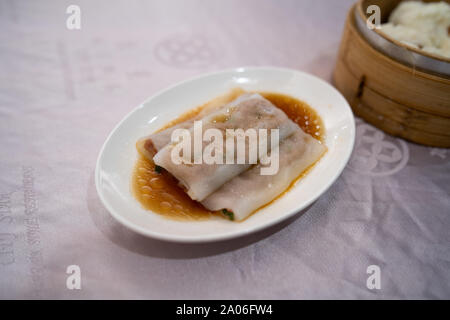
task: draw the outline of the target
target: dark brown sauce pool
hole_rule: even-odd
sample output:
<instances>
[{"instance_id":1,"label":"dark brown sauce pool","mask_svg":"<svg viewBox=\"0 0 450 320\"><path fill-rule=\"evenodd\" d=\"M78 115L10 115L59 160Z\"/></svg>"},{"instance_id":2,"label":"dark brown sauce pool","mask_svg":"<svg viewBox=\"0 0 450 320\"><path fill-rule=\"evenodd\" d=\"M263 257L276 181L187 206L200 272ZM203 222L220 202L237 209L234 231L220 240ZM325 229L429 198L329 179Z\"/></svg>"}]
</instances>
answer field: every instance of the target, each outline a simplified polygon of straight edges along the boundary
<instances>
[{"instance_id":1,"label":"dark brown sauce pool","mask_svg":"<svg viewBox=\"0 0 450 320\"><path fill-rule=\"evenodd\" d=\"M207 219L215 215L223 215L219 212L213 212L206 209L199 203L193 200L178 186L177 181L163 169L160 173L156 172L154 163L145 157L140 155L134 167L132 178L132 193L145 209L153 211L171 219L182 220L200 220ZM322 142L324 139L324 128L322 120L312 108L306 103L286 95L282 94L266 92L260 92L260 94L270 101L276 106L284 111L290 119L296 123L307 133ZM163 129L167 128L195 117L202 109L202 105L182 115L168 124ZM265 207L283 195L300 179L311 169L308 168L293 181L288 189L276 198L264 206Z\"/></svg>"}]
</instances>

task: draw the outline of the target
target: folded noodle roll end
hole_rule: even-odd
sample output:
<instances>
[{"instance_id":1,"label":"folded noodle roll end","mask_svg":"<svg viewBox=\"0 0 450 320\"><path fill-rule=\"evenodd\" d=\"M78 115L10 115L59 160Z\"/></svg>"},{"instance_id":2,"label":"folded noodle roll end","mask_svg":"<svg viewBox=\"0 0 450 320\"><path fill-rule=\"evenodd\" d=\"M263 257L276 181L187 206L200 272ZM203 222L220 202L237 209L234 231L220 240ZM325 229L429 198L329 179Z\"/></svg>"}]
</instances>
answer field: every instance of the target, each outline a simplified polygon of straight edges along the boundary
<instances>
[{"instance_id":1,"label":"folded noodle roll end","mask_svg":"<svg viewBox=\"0 0 450 320\"><path fill-rule=\"evenodd\" d=\"M187 129L191 128L195 120L198 120L205 116L229 103L246 92L240 88L234 88L229 92L212 100L201 107L201 109L198 113L186 120L169 126L169 127L139 139L136 146L140 153L149 159L153 158L154 152L158 151L171 142L171 134L177 129Z\"/></svg>"}]
</instances>

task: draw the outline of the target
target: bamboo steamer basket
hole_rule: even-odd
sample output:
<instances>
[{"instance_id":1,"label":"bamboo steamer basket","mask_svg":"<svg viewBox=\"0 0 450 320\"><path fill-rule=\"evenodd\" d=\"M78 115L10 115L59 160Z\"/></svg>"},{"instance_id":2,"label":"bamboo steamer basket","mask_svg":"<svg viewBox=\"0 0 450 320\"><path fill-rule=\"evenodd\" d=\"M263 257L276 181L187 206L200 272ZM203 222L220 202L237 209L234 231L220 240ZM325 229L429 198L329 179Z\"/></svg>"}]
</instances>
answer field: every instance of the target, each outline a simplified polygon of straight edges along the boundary
<instances>
[{"instance_id":1,"label":"bamboo steamer basket","mask_svg":"<svg viewBox=\"0 0 450 320\"><path fill-rule=\"evenodd\" d=\"M358 15L363 15L368 5L373 4L380 5L382 22L386 21L390 13L401 0L360 0L350 11L346 22L333 78L335 85L343 94L349 102L355 114L387 133L421 144L438 147L450 147L450 76L446 73L450 64L450 60L429 54L407 46L384 35L377 30L361 30L361 22L358 29ZM411 64L412 54L416 58ZM374 33L368 37L367 32ZM402 54L407 58L402 60Z\"/></svg>"}]
</instances>

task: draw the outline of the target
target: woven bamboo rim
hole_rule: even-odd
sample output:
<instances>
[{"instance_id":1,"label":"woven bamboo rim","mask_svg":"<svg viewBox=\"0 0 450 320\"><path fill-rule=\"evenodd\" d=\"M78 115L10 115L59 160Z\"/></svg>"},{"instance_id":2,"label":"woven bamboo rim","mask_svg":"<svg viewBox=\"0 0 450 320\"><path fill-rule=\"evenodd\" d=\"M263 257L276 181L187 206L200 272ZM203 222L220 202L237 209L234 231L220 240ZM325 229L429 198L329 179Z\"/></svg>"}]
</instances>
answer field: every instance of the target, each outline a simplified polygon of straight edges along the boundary
<instances>
[{"instance_id":1,"label":"woven bamboo rim","mask_svg":"<svg viewBox=\"0 0 450 320\"><path fill-rule=\"evenodd\" d=\"M355 5L348 15L334 75L334 81L336 86L344 95L351 105L355 113L379 128L393 135L399 136L411 141L432 146L450 147L450 80L440 76L420 71L404 65L377 51L365 40L356 28L354 18Z\"/></svg>"}]
</instances>

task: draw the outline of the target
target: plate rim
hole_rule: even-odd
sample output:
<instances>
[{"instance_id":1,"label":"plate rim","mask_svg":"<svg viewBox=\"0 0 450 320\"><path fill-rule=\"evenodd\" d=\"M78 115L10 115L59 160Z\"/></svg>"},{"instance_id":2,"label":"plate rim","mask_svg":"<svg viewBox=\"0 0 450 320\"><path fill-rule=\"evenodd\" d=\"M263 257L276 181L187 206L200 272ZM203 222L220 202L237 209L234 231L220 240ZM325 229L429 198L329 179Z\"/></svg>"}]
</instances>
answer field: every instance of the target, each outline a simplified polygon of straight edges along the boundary
<instances>
[{"instance_id":1,"label":"plate rim","mask_svg":"<svg viewBox=\"0 0 450 320\"><path fill-rule=\"evenodd\" d=\"M176 83L170 86L156 92L128 112L114 127L110 132L101 147L97 157L95 169L95 185L97 193L103 205L111 216L118 222L129 229L141 235L155 239L175 243L207 243L223 241L242 237L246 235L258 232L276 225L294 216L310 206L332 186L340 176L348 163L353 152L356 138L356 127L354 114L348 102L338 90L330 83L316 76L306 72L289 68L270 66L246 66L220 70L201 74ZM286 213L278 216L271 220L257 226L223 234L203 236L176 236L149 230L136 224L131 222L118 212L106 201L100 188L100 170L101 160L105 149L113 135L122 124L138 110L153 99L175 88L200 79L222 74L226 73L256 71L262 70L275 71L292 73L313 78L329 87L343 99L345 105L351 116L350 120L352 125L350 129L351 137L349 148L341 167L337 168L334 175L328 181L320 190L317 194L297 208L290 210Z\"/></svg>"}]
</instances>

